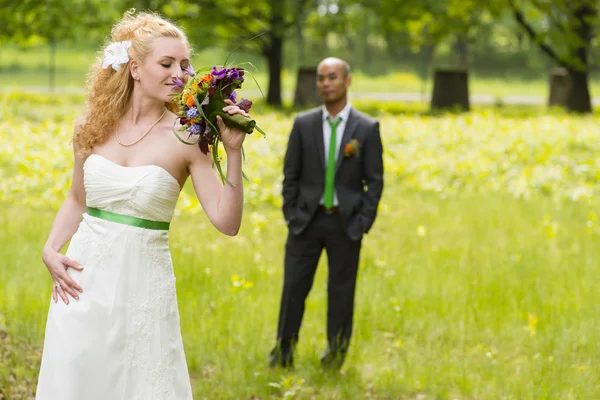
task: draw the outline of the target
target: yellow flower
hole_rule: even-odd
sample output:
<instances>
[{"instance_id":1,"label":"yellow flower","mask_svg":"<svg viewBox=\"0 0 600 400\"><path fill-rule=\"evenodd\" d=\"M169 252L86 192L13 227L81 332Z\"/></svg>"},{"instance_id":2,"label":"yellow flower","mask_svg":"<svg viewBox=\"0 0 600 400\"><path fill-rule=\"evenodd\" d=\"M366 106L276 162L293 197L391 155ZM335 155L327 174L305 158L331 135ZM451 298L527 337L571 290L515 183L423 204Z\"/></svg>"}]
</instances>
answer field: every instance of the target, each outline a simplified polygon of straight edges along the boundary
<instances>
[{"instance_id":1,"label":"yellow flower","mask_svg":"<svg viewBox=\"0 0 600 400\"><path fill-rule=\"evenodd\" d=\"M528 316L528 329L531 336L534 336L536 333L536 325L537 327L539 321L536 315L532 313L529 313Z\"/></svg>"}]
</instances>

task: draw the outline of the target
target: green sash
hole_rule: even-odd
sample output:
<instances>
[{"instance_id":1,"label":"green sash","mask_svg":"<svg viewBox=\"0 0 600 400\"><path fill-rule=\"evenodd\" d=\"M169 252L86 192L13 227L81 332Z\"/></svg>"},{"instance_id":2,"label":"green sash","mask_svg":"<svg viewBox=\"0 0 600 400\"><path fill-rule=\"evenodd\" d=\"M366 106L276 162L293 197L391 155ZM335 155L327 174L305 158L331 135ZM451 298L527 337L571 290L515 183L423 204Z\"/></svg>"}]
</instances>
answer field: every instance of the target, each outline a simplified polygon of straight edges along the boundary
<instances>
[{"instance_id":1,"label":"green sash","mask_svg":"<svg viewBox=\"0 0 600 400\"><path fill-rule=\"evenodd\" d=\"M87 207L87 214L91 216L113 222L127 225L137 227L154 230L169 230L170 222L156 221L149 220L110 212L91 207Z\"/></svg>"}]
</instances>

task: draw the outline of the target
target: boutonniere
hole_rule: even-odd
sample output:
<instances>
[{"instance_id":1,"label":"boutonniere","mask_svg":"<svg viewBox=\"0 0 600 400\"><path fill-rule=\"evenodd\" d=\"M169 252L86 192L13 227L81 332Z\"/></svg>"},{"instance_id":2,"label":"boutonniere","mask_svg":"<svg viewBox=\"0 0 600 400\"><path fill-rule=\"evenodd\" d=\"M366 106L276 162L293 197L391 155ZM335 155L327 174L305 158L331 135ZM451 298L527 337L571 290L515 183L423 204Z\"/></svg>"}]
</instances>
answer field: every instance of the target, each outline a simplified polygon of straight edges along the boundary
<instances>
[{"instance_id":1,"label":"boutonniere","mask_svg":"<svg viewBox=\"0 0 600 400\"><path fill-rule=\"evenodd\" d=\"M348 143L346 145L344 149L344 154L346 158L353 156L358 156L359 152L359 143L355 138Z\"/></svg>"}]
</instances>

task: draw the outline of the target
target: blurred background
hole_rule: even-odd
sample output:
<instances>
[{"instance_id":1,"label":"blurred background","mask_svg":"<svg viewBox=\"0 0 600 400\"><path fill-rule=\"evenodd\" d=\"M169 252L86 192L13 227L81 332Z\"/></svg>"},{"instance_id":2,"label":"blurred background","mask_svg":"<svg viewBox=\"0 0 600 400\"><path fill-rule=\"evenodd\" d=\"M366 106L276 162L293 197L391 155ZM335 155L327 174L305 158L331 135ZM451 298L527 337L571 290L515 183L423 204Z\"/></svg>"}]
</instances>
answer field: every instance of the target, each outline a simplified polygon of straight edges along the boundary
<instances>
[{"instance_id":1,"label":"blurred background","mask_svg":"<svg viewBox=\"0 0 600 400\"><path fill-rule=\"evenodd\" d=\"M157 11L185 27L195 51L194 65L200 67L223 63L231 52L237 49L229 61L250 62L256 67L255 76L269 104L278 105L293 99L300 67L314 67L323 57L334 55L348 60L356 76L355 97L395 101L429 101L434 93L434 79L440 79L442 87L454 92L453 99L440 102L466 106L465 89L471 101L492 104L530 104L551 103L587 113L594 103L590 93L597 93L597 50L600 45L597 35L597 2L593 0L257 0L184 1L176 0L2 0L0 19L0 88L5 91L18 86L20 90L45 91L76 91L82 88L88 68L107 37L112 24L129 8ZM449 70L468 72L468 89L459 83L446 81L456 79L443 74ZM550 84L558 85L552 102Z\"/></svg>"}]
</instances>

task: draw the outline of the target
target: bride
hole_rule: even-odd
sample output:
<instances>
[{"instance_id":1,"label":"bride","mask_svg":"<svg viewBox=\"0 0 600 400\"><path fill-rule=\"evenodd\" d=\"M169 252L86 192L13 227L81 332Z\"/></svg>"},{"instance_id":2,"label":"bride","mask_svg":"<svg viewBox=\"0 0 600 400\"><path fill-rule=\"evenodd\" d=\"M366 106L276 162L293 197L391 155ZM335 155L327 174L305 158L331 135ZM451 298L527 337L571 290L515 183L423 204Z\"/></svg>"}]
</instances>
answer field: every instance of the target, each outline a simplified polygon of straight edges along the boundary
<instances>
[{"instance_id":1,"label":"bride","mask_svg":"<svg viewBox=\"0 0 600 400\"><path fill-rule=\"evenodd\" d=\"M190 67L188 42L184 33L177 26L154 14L128 12L113 28L109 43L89 79L86 115L76 124L74 136L74 165L71 188L55 219L41 256L54 281L36 396L37 400L110 400L114 399L145 400L192 399L191 387L183 348L172 263L168 245L168 228L181 189L189 176L202 207L216 228L227 235L236 235L240 226L243 208L242 163L241 147L245 137L242 131L227 128L219 118L219 127L227 157L227 178L233 185L222 184L212 166L210 155L204 155L198 147L182 144L172 133L176 117L170 95L178 90L173 81L187 79L185 71ZM245 111L229 102L223 111L250 117ZM71 240L65 257L59 252Z\"/></svg>"}]
</instances>

